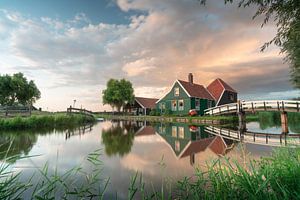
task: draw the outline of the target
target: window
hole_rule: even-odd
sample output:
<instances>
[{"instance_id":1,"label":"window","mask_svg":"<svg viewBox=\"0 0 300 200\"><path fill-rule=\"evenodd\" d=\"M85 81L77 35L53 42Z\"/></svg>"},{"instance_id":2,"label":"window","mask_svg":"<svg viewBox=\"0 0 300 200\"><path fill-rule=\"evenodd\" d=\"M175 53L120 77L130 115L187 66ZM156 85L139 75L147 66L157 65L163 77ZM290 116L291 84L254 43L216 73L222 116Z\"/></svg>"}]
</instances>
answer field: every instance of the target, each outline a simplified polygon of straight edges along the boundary
<instances>
[{"instance_id":1,"label":"window","mask_svg":"<svg viewBox=\"0 0 300 200\"><path fill-rule=\"evenodd\" d=\"M200 110L200 99L196 99L195 102L195 108L196 110Z\"/></svg>"},{"instance_id":2,"label":"window","mask_svg":"<svg viewBox=\"0 0 300 200\"><path fill-rule=\"evenodd\" d=\"M180 143L177 139L175 142L175 151L179 152L180 150Z\"/></svg>"},{"instance_id":3,"label":"window","mask_svg":"<svg viewBox=\"0 0 300 200\"><path fill-rule=\"evenodd\" d=\"M183 111L184 109L184 100L179 100L178 103L178 109L179 111Z\"/></svg>"},{"instance_id":4,"label":"window","mask_svg":"<svg viewBox=\"0 0 300 200\"><path fill-rule=\"evenodd\" d=\"M160 103L159 106L160 109L163 110L165 109L165 103L163 102L164 103Z\"/></svg>"},{"instance_id":5,"label":"window","mask_svg":"<svg viewBox=\"0 0 300 200\"><path fill-rule=\"evenodd\" d=\"M177 127L176 126L172 126L172 137L178 138L177 137Z\"/></svg>"},{"instance_id":6,"label":"window","mask_svg":"<svg viewBox=\"0 0 300 200\"><path fill-rule=\"evenodd\" d=\"M180 138L184 138L184 127L178 127L178 137Z\"/></svg>"},{"instance_id":7,"label":"window","mask_svg":"<svg viewBox=\"0 0 300 200\"><path fill-rule=\"evenodd\" d=\"M179 88L177 87L175 88L174 89L174 96L179 96Z\"/></svg>"},{"instance_id":8,"label":"window","mask_svg":"<svg viewBox=\"0 0 300 200\"><path fill-rule=\"evenodd\" d=\"M172 111L176 111L177 109L177 102L178 101L174 100L172 102Z\"/></svg>"},{"instance_id":9,"label":"window","mask_svg":"<svg viewBox=\"0 0 300 200\"><path fill-rule=\"evenodd\" d=\"M234 96L231 92L229 95L229 99L232 101L234 101Z\"/></svg>"},{"instance_id":10,"label":"window","mask_svg":"<svg viewBox=\"0 0 300 200\"><path fill-rule=\"evenodd\" d=\"M212 101L208 100L207 105L208 108L211 108L212 106Z\"/></svg>"}]
</instances>

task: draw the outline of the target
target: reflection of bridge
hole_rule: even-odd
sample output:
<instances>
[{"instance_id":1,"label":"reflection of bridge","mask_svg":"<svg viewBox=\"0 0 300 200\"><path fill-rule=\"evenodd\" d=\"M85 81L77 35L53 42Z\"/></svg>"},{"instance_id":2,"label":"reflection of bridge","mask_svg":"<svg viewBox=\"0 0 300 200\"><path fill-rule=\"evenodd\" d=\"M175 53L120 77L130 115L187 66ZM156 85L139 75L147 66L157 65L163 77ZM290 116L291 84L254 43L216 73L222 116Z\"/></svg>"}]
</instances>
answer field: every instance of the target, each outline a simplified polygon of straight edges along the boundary
<instances>
[{"instance_id":1,"label":"reflection of bridge","mask_svg":"<svg viewBox=\"0 0 300 200\"><path fill-rule=\"evenodd\" d=\"M261 133L247 132L249 131L242 132L238 130L231 130L229 129L210 126L206 127L205 126L205 131L211 134L218 135L224 138L227 138L232 140L239 141L246 143L260 144L265 145L275 146L290 145L300 145L300 134L292 134L288 135L284 134L279 134Z\"/></svg>"},{"instance_id":2,"label":"reflection of bridge","mask_svg":"<svg viewBox=\"0 0 300 200\"><path fill-rule=\"evenodd\" d=\"M268 100L266 101L244 101L244 102L228 104L215 107L211 108L205 110L205 114L208 115L219 115L237 113L242 112L240 111L247 112L251 112L253 113L257 111L269 111L290 112L300 112L300 101L293 101L281 100L283 101L277 100Z\"/></svg>"},{"instance_id":3,"label":"reflection of bridge","mask_svg":"<svg viewBox=\"0 0 300 200\"><path fill-rule=\"evenodd\" d=\"M216 115L237 114L239 117L239 129L244 130L246 130L246 126L245 113L249 112L254 113L258 111L276 111L281 112L281 117L282 133L286 134L289 132L288 127L287 112L289 112L300 113L300 101L278 100L268 100L266 101L239 101L236 103L228 104L211 108L207 109L204 111L206 115Z\"/></svg>"},{"instance_id":4,"label":"reflection of bridge","mask_svg":"<svg viewBox=\"0 0 300 200\"><path fill-rule=\"evenodd\" d=\"M66 136L65 138L66 140L70 139L71 136L79 136L84 135L84 134L92 131L92 129L93 125L91 123L90 125L78 127L77 129L73 130L69 130L66 132Z\"/></svg>"}]
</instances>

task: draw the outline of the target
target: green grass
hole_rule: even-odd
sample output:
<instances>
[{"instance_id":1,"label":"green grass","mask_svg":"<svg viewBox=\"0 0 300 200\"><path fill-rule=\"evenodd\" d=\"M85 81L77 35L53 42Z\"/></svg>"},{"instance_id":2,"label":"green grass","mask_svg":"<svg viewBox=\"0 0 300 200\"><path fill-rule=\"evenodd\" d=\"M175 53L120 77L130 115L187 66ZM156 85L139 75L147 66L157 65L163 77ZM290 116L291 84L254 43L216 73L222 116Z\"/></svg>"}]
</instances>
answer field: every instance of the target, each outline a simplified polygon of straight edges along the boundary
<instances>
[{"instance_id":1,"label":"green grass","mask_svg":"<svg viewBox=\"0 0 300 200\"><path fill-rule=\"evenodd\" d=\"M55 128L72 127L94 122L96 118L77 114L69 115L62 113L61 114L57 114L37 115L33 115L29 117L24 117L4 118L0 118L0 130L13 130L34 129Z\"/></svg>"},{"instance_id":2,"label":"green grass","mask_svg":"<svg viewBox=\"0 0 300 200\"><path fill-rule=\"evenodd\" d=\"M160 190L153 189L147 192L145 188L151 183L145 183L141 174L137 173L132 176L128 190L128 199L266 199L300 199L300 148L282 148L273 152L272 156L255 161L251 161L246 168L234 161L229 160L225 158L214 161L207 166L207 171L196 170L194 177L187 177L180 180L174 187L167 187L164 182ZM15 199L27 191L31 191L31 199L92 199L104 199L106 190L110 185L109 178L103 177L102 170L101 151L96 151L87 156L87 161L93 165L92 172L85 172L80 165L60 174L56 168L51 174L47 164L34 175L26 182L21 182L19 178L23 173L14 174L7 171L9 164L2 164L0 167L0 199ZM80 177L86 177L81 180Z\"/></svg>"}]
</instances>

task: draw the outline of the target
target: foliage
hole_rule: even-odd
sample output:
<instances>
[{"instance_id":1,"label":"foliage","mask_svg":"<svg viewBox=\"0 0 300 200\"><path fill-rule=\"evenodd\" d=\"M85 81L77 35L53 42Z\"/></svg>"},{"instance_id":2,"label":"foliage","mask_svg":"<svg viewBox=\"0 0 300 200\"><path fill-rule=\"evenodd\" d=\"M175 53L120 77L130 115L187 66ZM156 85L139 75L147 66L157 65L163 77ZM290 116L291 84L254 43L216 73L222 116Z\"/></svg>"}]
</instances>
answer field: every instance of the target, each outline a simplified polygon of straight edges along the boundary
<instances>
[{"instance_id":1,"label":"foliage","mask_svg":"<svg viewBox=\"0 0 300 200\"><path fill-rule=\"evenodd\" d=\"M156 109L152 109L149 114L151 116L160 116L160 111Z\"/></svg>"},{"instance_id":2,"label":"foliage","mask_svg":"<svg viewBox=\"0 0 300 200\"><path fill-rule=\"evenodd\" d=\"M237 162L224 158L217 159L207 164L207 171L201 171L196 169L194 176L181 179L174 187L165 187L167 179L162 179L162 185L160 190L153 189L147 190L145 185L150 183L145 183L142 176L137 173L131 178L130 184L128 190L128 199L300 199L300 148L281 148L274 151L271 156L252 161L246 166L242 165ZM10 164L3 162L0 166L0 175L1 179L0 190L0 199L20 199L25 192L30 199L103 199L108 188L110 180L102 177L103 164L100 158L102 152L98 150L88 155L86 160L92 168L90 172L85 171L82 166L75 167L60 174L57 169L51 170L47 164L28 180L21 181L20 177L22 172L15 174L9 171ZM8 157L6 160L12 159Z\"/></svg>"},{"instance_id":3,"label":"foliage","mask_svg":"<svg viewBox=\"0 0 300 200\"><path fill-rule=\"evenodd\" d=\"M128 153L129 153L133 144L134 135L134 131L133 131L129 129L125 127L127 126L121 126L120 122L117 122L117 123L107 130L102 130L102 141L105 146L105 150L106 154L110 156L118 154L118 155L123 156Z\"/></svg>"},{"instance_id":4,"label":"foliage","mask_svg":"<svg viewBox=\"0 0 300 200\"><path fill-rule=\"evenodd\" d=\"M293 84L296 88L300 88L300 0L223 0L227 3L231 3L238 2L240 7L245 7L256 6L257 10L253 18L260 16L264 16L264 20L262 26L266 25L272 18L276 23L277 29L277 33L275 37L271 40L263 45L261 48L262 51L266 49L269 45L274 44L280 48L282 53L286 54L285 61L289 63L290 69L291 80ZM203 5L208 0L199 0Z\"/></svg>"},{"instance_id":5,"label":"foliage","mask_svg":"<svg viewBox=\"0 0 300 200\"><path fill-rule=\"evenodd\" d=\"M107 83L106 89L102 91L103 95L103 104L108 104L112 106L113 108L116 107L118 111L119 113L121 109L121 108L125 106L128 103L132 103L134 100L134 91L131 82L124 79L118 80L114 79L110 79Z\"/></svg>"},{"instance_id":6,"label":"foliage","mask_svg":"<svg viewBox=\"0 0 300 200\"><path fill-rule=\"evenodd\" d=\"M88 123L91 123L95 121L95 118L93 117L77 114L72 115L62 114L52 114L54 115L49 115L33 116L25 118L19 117L3 119L4 118L0 118L0 130L13 130L32 129L53 128L69 127L73 127L81 125Z\"/></svg>"},{"instance_id":7,"label":"foliage","mask_svg":"<svg viewBox=\"0 0 300 200\"><path fill-rule=\"evenodd\" d=\"M31 79L28 83L28 81L25 76L21 73L17 73L10 76L11 75L6 75L0 76L0 105L12 105L16 103L19 103L23 105L30 105L40 98L41 94L39 90L35 84Z\"/></svg>"}]
</instances>

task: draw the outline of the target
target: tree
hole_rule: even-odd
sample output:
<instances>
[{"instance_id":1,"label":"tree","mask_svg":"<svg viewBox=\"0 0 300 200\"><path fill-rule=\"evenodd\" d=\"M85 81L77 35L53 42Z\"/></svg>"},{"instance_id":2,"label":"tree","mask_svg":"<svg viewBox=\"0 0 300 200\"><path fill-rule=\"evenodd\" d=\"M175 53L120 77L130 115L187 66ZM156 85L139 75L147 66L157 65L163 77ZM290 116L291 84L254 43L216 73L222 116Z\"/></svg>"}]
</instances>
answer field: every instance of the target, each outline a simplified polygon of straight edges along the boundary
<instances>
[{"instance_id":1,"label":"tree","mask_svg":"<svg viewBox=\"0 0 300 200\"><path fill-rule=\"evenodd\" d=\"M294 87L300 89L300 0L223 0L227 3L239 2L239 7L257 6L257 10L253 18L253 19L259 16L264 16L264 20L262 24L262 27L268 23L271 18L276 22L277 29L277 33L275 37L270 41L265 43L261 48L263 52L269 45L274 44L280 48L282 53L286 55L284 60L288 63L290 67L290 71L291 81L293 83ZM203 5L208 0L199 0Z\"/></svg>"},{"instance_id":2,"label":"tree","mask_svg":"<svg viewBox=\"0 0 300 200\"><path fill-rule=\"evenodd\" d=\"M118 111L119 113L121 109L121 108L125 106L128 103L132 103L134 100L134 91L131 82L128 81L124 79L118 80L114 79L110 79L107 83L107 88L102 92L103 96L102 98L103 100L103 105L108 104L112 106L113 108L116 107Z\"/></svg>"},{"instance_id":3,"label":"tree","mask_svg":"<svg viewBox=\"0 0 300 200\"><path fill-rule=\"evenodd\" d=\"M19 103L23 105L30 105L40 98L41 94L39 90L35 84L32 80L28 82L26 77L21 73L17 73L10 76L11 75L6 75L0 76L0 104L3 105L12 105L16 103Z\"/></svg>"}]
</instances>

